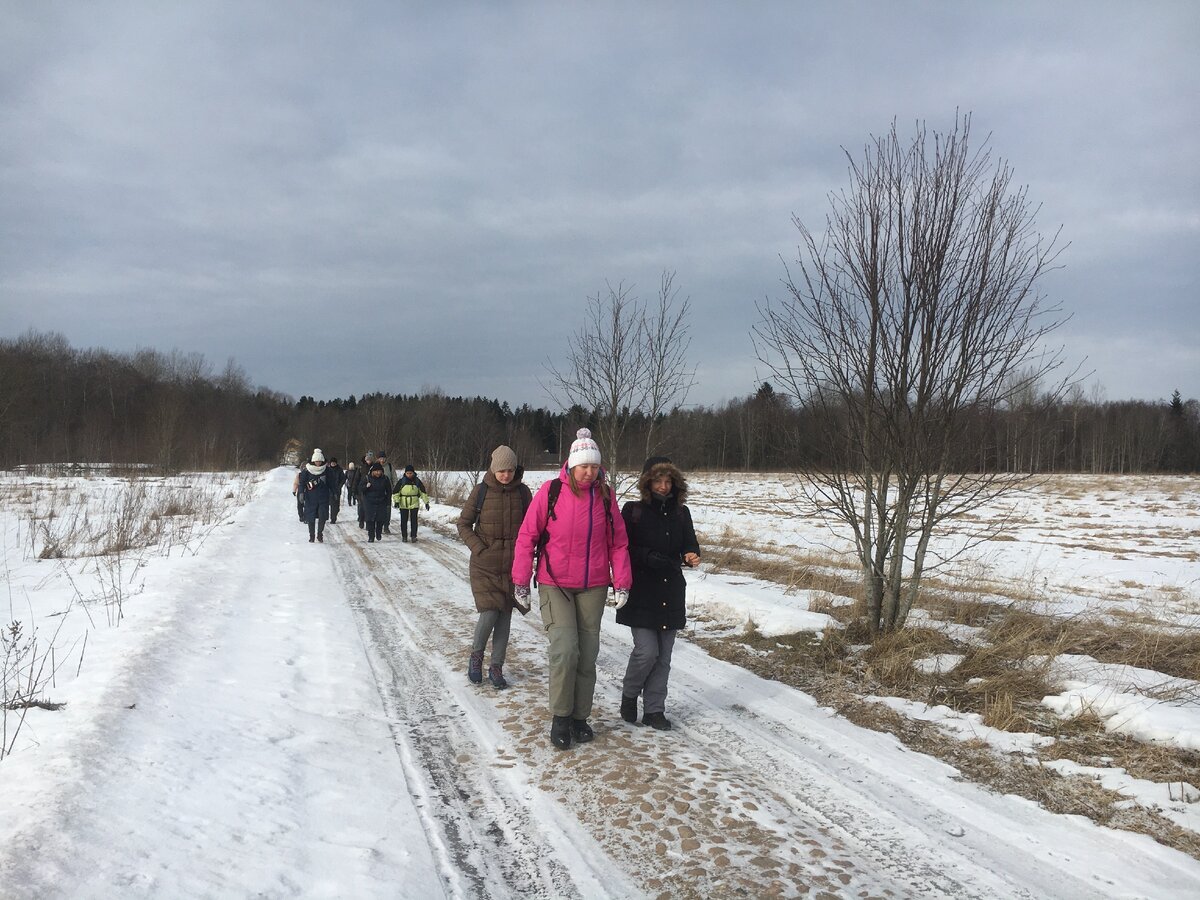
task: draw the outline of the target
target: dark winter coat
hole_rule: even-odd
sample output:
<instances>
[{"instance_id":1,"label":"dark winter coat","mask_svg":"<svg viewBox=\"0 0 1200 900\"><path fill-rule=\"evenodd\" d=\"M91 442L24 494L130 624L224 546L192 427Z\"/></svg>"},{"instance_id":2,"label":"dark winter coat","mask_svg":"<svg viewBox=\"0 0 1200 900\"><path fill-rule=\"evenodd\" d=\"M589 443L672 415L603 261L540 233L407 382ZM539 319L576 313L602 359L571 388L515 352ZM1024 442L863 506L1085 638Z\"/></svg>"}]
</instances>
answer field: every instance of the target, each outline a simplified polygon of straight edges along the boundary
<instances>
[{"instance_id":1,"label":"dark winter coat","mask_svg":"<svg viewBox=\"0 0 1200 900\"><path fill-rule=\"evenodd\" d=\"M481 612L492 609L509 612L515 607L524 614L528 610L515 604L511 575L514 547L524 515L532 499L531 491L522 481L524 469L518 466L512 481L506 485L499 483L491 471L485 473L482 483L472 491L457 520L458 535L471 550L469 569L471 586L477 610ZM480 509L479 496L482 486L487 486Z\"/></svg>"},{"instance_id":2,"label":"dark winter coat","mask_svg":"<svg viewBox=\"0 0 1200 900\"><path fill-rule=\"evenodd\" d=\"M337 465L330 463L327 468L326 473L327 480L329 484L331 507L340 507L342 496L342 491L347 482L347 472L338 463Z\"/></svg>"},{"instance_id":3,"label":"dark winter coat","mask_svg":"<svg viewBox=\"0 0 1200 900\"><path fill-rule=\"evenodd\" d=\"M327 518L331 495L334 490L331 483L336 481L336 475L331 480L328 466L314 466L310 463L300 469L297 483L299 496L303 497L305 520L309 521L315 518Z\"/></svg>"},{"instance_id":4,"label":"dark winter coat","mask_svg":"<svg viewBox=\"0 0 1200 900\"><path fill-rule=\"evenodd\" d=\"M357 499L360 481L367 471L356 465L355 468L346 470L346 488L348 496Z\"/></svg>"},{"instance_id":5,"label":"dark winter coat","mask_svg":"<svg viewBox=\"0 0 1200 900\"><path fill-rule=\"evenodd\" d=\"M365 456L360 461L356 467L357 479L354 485L354 490L361 503L363 489L365 485L369 471L374 463L368 462Z\"/></svg>"},{"instance_id":6,"label":"dark winter coat","mask_svg":"<svg viewBox=\"0 0 1200 900\"><path fill-rule=\"evenodd\" d=\"M629 540L629 555L633 573L633 584L627 604L616 612L616 622L631 627L676 630L686 626L686 581L682 572L683 555L700 552L690 513L682 501L686 499L686 483L672 465L655 466L639 480L643 499L626 503L621 510ZM648 490L649 475L670 467L677 490L664 500Z\"/></svg>"},{"instance_id":7,"label":"dark winter coat","mask_svg":"<svg viewBox=\"0 0 1200 900\"><path fill-rule=\"evenodd\" d=\"M361 483L361 502L363 506L364 520L373 521L385 520L388 512L391 494L391 485L390 480L380 469L376 468L368 473Z\"/></svg>"}]
</instances>

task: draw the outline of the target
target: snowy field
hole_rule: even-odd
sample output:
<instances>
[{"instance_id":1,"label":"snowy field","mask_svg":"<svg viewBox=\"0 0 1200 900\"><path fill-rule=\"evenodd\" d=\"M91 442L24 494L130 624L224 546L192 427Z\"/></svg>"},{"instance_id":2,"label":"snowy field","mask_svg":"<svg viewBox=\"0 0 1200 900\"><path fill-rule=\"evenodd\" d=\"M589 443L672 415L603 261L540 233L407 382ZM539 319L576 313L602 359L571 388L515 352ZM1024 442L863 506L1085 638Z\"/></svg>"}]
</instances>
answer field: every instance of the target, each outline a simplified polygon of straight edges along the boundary
<instances>
[{"instance_id":1,"label":"snowy field","mask_svg":"<svg viewBox=\"0 0 1200 900\"><path fill-rule=\"evenodd\" d=\"M592 744L557 753L547 742L545 643L535 613L514 623L503 692L467 683L465 667L475 615L467 580L467 552L452 533L457 508L435 503L415 546L390 538L368 547L350 508L315 546L295 517L290 469L263 475L194 475L168 479L0 473L5 697L26 701L4 711L0 765L0 889L1 897L859 897L1192 898L1200 895L1200 861L1134 832L1112 829L969 783L944 762L910 750L891 735L857 727L802 692L707 654L701 642L838 629L826 611L847 598L703 566L688 574L691 627L677 647L667 712L677 726L668 734L625 724L616 713L630 635L606 614ZM1200 480L1183 478L1080 478L1024 492L1014 510L979 510L972 525L997 524L993 537L960 554L945 572L1009 603L1015 592L1035 611L1099 621L1151 620L1163 629L1200 629ZM1149 744L1200 750L1200 684L1188 678L1071 655L1054 660L1061 690L1043 701L1057 715L1097 714L1109 729ZM852 575L845 546L817 522L785 514L792 486L786 477L698 475L690 502L706 558L735 543L766 560L789 558ZM1089 775L1200 833L1200 774L1170 784L1143 782L1102 767ZM969 715L893 697L878 701L960 736L1023 755L1045 738L990 729ZM957 664L949 655L918 662L932 670Z\"/></svg>"}]
</instances>

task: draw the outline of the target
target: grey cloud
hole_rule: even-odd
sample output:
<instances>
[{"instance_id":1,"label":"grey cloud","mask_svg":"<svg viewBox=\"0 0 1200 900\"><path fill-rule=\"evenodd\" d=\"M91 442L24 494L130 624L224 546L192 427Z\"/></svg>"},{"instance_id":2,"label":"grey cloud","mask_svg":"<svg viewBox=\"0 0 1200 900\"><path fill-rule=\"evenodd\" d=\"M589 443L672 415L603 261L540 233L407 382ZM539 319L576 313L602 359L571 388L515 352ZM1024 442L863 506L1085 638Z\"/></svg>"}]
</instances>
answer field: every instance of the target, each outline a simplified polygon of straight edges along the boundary
<instances>
[{"instance_id":1,"label":"grey cloud","mask_svg":"<svg viewBox=\"0 0 1200 900\"><path fill-rule=\"evenodd\" d=\"M1189 5L1053 4L747 4L726 10L685 4L465 4L446 10L422 4L99 4L72 8L8 2L0 42L0 286L5 334L55 327L79 345L178 347L220 361L235 355L254 380L290 393L323 396L439 384L451 393L498 393L504 400L542 403L541 365L579 324L584 300L610 280L632 282L647 299L667 267L693 303L693 348L702 381L692 399L707 403L751 391L758 376L748 335L756 301L781 295L782 263L796 255L792 214L819 228L829 192L847 183L843 146L854 152L896 118L902 131L918 118L944 129L961 108L1043 207L1039 223L1072 243L1047 287L1075 317L1062 333L1070 354L1089 355L1110 397L1200 395L1195 247L1197 226L1196 14ZM525 350L514 366L502 350L515 344Z\"/></svg>"}]
</instances>

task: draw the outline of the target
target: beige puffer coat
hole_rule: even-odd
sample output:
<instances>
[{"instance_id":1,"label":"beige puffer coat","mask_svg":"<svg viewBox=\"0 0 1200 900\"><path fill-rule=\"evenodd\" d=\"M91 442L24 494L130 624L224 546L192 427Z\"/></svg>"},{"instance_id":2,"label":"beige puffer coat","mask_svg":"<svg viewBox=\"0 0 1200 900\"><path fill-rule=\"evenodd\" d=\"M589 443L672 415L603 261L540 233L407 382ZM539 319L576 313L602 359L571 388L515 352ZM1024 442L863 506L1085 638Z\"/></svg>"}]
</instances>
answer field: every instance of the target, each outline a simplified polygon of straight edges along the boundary
<instances>
[{"instance_id":1,"label":"beige puffer coat","mask_svg":"<svg viewBox=\"0 0 1200 900\"><path fill-rule=\"evenodd\" d=\"M512 483L501 485L490 470L485 474L482 483L487 486L482 508L476 516L480 484L470 494L457 521L458 534L471 551L469 571L471 585L477 610L481 612L492 609L507 611L517 607L523 614L529 610L515 604L511 574L515 542L526 510L532 499L530 489L522 483L523 469L518 466Z\"/></svg>"}]
</instances>

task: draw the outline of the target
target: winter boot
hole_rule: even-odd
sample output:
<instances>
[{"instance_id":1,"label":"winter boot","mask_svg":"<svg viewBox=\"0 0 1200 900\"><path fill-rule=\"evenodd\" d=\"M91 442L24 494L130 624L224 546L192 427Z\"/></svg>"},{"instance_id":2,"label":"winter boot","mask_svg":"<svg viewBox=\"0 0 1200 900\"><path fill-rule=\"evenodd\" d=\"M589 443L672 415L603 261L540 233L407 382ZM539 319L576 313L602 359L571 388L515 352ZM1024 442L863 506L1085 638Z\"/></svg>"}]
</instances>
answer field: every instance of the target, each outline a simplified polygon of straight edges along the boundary
<instances>
[{"instance_id":1,"label":"winter boot","mask_svg":"<svg viewBox=\"0 0 1200 900\"><path fill-rule=\"evenodd\" d=\"M637 697L631 697L622 695L620 709L620 714L623 720L629 723L636 723L637 719Z\"/></svg>"},{"instance_id":2,"label":"winter boot","mask_svg":"<svg viewBox=\"0 0 1200 900\"><path fill-rule=\"evenodd\" d=\"M507 688L508 684L503 675L501 665L490 665L488 672L488 678L492 685L497 689L502 689Z\"/></svg>"},{"instance_id":3,"label":"winter boot","mask_svg":"<svg viewBox=\"0 0 1200 900\"><path fill-rule=\"evenodd\" d=\"M552 744L559 750L565 750L570 748L572 741L572 734L571 727L572 721L570 716L562 716L554 715L550 735Z\"/></svg>"},{"instance_id":4,"label":"winter boot","mask_svg":"<svg viewBox=\"0 0 1200 900\"><path fill-rule=\"evenodd\" d=\"M317 536L317 542L323 543L324 539L323 537L323 533L318 533Z\"/></svg>"},{"instance_id":5,"label":"winter boot","mask_svg":"<svg viewBox=\"0 0 1200 900\"><path fill-rule=\"evenodd\" d=\"M402 536L402 540L405 544L409 542L409 538L407 534L403 534Z\"/></svg>"},{"instance_id":6,"label":"winter boot","mask_svg":"<svg viewBox=\"0 0 1200 900\"><path fill-rule=\"evenodd\" d=\"M652 713L644 713L642 723L655 729L663 731L672 729L672 725L662 712L656 712Z\"/></svg>"},{"instance_id":7,"label":"winter boot","mask_svg":"<svg viewBox=\"0 0 1200 900\"><path fill-rule=\"evenodd\" d=\"M482 682L482 672L483 652L472 652L469 659L468 674L469 680L473 683L478 684Z\"/></svg>"},{"instance_id":8,"label":"winter boot","mask_svg":"<svg viewBox=\"0 0 1200 900\"><path fill-rule=\"evenodd\" d=\"M575 742L580 744L589 742L594 739L594 733L585 719L572 719L571 724L571 732Z\"/></svg>"}]
</instances>

